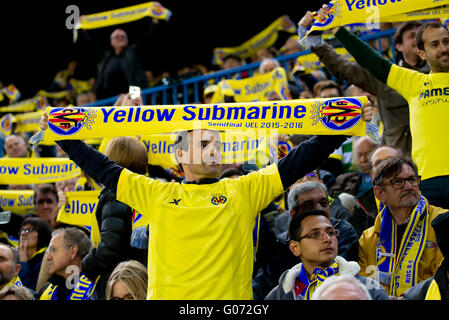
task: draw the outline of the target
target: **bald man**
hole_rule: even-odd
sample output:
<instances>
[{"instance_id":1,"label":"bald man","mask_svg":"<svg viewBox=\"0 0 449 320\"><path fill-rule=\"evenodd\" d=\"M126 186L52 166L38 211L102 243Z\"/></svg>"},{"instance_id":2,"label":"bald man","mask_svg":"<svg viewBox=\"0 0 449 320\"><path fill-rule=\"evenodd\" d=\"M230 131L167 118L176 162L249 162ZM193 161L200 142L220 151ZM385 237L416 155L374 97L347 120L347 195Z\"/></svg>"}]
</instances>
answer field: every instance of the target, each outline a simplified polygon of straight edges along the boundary
<instances>
[{"instance_id":1,"label":"bald man","mask_svg":"<svg viewBox=\"0 0 449 320\"><path fill-rule=\"evenodd\" d=\"M5 147L6 156L10 158L20 158L27 157L28 149L25 141L21 136L15 135L11 135L6 138L4 147Z\"/></svg>"},{"instance_id":2,"label":"bald man","mask_svg":"<svg viewBox=\"0 0 449 320\"><path fill-rule=\"evenodd\" d=\"M364 230L374 225L375 218L380 210L380 204L374 195L373 189L372 187L357 197L357 202L352 215L350 216L349 221L352 224L358 235L360 237ZM372 150L369 156L369 175L373 178L376 169L382 161L388 158L401 155L400 149L388 146L378 146Z\"/></svg>"}]
</instances>

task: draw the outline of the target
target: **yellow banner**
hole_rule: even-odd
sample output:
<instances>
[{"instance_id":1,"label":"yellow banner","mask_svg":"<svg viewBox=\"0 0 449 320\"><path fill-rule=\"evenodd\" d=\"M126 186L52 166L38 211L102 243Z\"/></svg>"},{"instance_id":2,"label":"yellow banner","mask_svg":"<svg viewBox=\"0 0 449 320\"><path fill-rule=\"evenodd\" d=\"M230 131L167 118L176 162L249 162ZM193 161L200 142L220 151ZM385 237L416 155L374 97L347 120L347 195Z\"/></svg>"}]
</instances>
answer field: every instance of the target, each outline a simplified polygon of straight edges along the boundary
<instances>
[{"instance_id":1,"label":"yellow banner","mask_svg":"<svg viewBox=\"0 0 449 320\"><path fill-rule=\"evenodd\" d=\"M150 17L163 20L169 20L172 14L171 11L159 4L154 2L148 2L141 4L122 8L88 15L84 15L80 17L79 23L76 27L76 29L94 29L116 25L135 21L146 17Z\"/></svg>"},{"instance_id":2,"label":"yellow banner","mask_svg":"<svg viewBox=\"0 0 449 320\"><path fill-rule=\"evenodd\" d=\"M236 102L263 101L267 101L267 94L271 91L275 91L282 100L290 100L291 98L287 85L288 83L284 68L279 67L268 73L238 80L223 80L218 83L217 89L212 98L211 103L220 103L224 102L224 96L233 96Z\"/></svg>"},{"instance_id":3,"label":"yellow banner","mask_svg":"<svg viewBox=\"0 0 449 320\"><path fill-rule=\"evenodd\" d=\"M184 130L204 129L226 131L244 131L258 136L284 133L289 134L353 135L360 136L365 134L366 123L362 119L362 108L367 101L367 97L339 97L326 99L310 99L237 103L181 105L167 106L97 107L47 108L48 120L48 129L40 132L30 139L31 143L35 144L42 140L47 141L69 139L83 139L104 137L148 135L158 133L171 133Z\"/></svg>"},{"instance_id":4,"label":"yellow banner","mask_svg":"<svg viewBox=\"0 0 449 320\"><path fill-rule=\"evenodd\" d=\"M291 33L296 33L296 26L288 16L282 16L277 19L265 29L253 37L237 47L215 48L213 51L214 63L220 66L223 62L223 58L230 54L235 55L245 59L254 55L260 48L267 48L273 45L278 38L279 31L283 31Z\"/></svg>"},{"instance_id":5,"label":"yellow banner","mask_svg":"<svg viewBox=\"0 0 449 320\"><path fill-rule=\"evenodd\" d=\"M71 178L78 177L81 172L78 166L68 158L0 158L0 184L27 184L50 183Z\"/></svg>"},{"instance_id":6,"label":"yellow banner","mask_svg":"<svg viewBox=\"0 0 449 320\"><path fill-rule=\"evenodd\" d=\"M421 0L334 0L329 3L329 13L326 19L320 21L317 19L310 28L309 32L320 31L355 23L371 23L386 22L385 17L387 17L432 8L437 4L440 6L449 4L449 0Z\"/></svg>"},{"instance_id":7,"label":"yellow banner","mask_svg":"<svg viewBox=\"0 0 449 320\"><path fill-rule=\"evenodd\" d=\"M311 71L319 69L323 67L324 67L319 58L316 54L312 53L304 55L298 57L296 61L296 64L293 70L293 72L297 72L298 71L306 73L310 73ZM345 48L336 48L335 51L339 54L352 61L356 60L349 54Z\"/></svg>"},{"instance_id":8,"label":"yellow banner","mask_svg":"<svg viewBox=\"0 0 449 320\"><path fill-rule=\"evenodd\" d=\"M97 190L95 191L88 191L70 192L66 192L65 194L67 198L67 204L62 208L60 210L57 217L57 222L65 223L67 224L79 226L87 226L90 231L92 217L95 213L99 195L101 191Z\"/></svg>"},{"instance_id":9,"label":"yellow banner","mask_svg":"<svg viewBox=\"0 0 449 320\"><path fill-rule=\"evenodd\" d=\"M47 105L47 104L44 98L40 97L36 97L29 99L7 106L0 107L0 112L29 112L37 110L43 110Z\"/></svg>"},{"instance_id":10,"label":"yellow banner","mask_svg":"<svg viewBox=\"0 0 449 320\"><path fill-rule=\"evenodd\" d=\"M70 91L66 90L55 92L48 92L44 90L39 90L38 93L39 96L48 97L46 98L61 99L69 96L69 92Z\"/></svg>"},{"instance_id":11,"label":"yellow banner","mask_svg":"<svg viewBox=\"0 0 449 320\"><path fill-rule=\"evenodd\" d=\"M44 112L45 111L39 111L37 112L33 112L20 114L16 114L14 117L16 121L16 127L15 131L27 133L28 132L33 132L37 130L39 130L39 123L40 119Z\"/></svg>"},{"instance_id":12,"label":"yellow banner","mask_svg":"<svg viewBox=\"0 0 449 320\"><path fill-rule=\"evenodd\" d=\"M401 22L405 21L424 20L438 19L442 17L449 17L449 6L444 6L415 11L396 15L389 16L382 18L380 22Z\"/></svg>"},{"instance_id":13,"label":"yellow banner","mask_svg":"<svg viewBox=\"0 0 449 320\"><path fill-rule=\"evenodd\" d=\"M35 213L34 196L34 190L0 190L0 207L5 211L10 211L14 213L19 215L23 215Z\"/></svg>"}]
</instances>

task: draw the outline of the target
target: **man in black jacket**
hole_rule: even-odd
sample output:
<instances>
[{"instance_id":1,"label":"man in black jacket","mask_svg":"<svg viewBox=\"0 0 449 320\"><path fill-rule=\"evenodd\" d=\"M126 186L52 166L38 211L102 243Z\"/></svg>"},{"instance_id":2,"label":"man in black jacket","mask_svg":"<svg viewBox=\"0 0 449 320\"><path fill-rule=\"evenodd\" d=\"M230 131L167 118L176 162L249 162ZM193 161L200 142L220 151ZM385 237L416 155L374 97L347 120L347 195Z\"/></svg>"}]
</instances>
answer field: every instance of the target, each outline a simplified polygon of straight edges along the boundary
<instances>
[{"instance_id":1,"label":"man in black jacket","mask_svg":"<svg viewBox=\"0 0 449 320\"><path fill-rule=\"evenodd\" d=\"M110 43L112 50L105 51L95 43L91 37L84 30L80 33L89 43L89 47L94 48L94 54L99 62L97 66L97 73L96 77L95 88L97 99L103 99L115 96L121 93L128 92L130 85L137 86L143 88L148 87L148 82L141 59L143 51L149 42L153 31L153 27L155 18L149 28L140 42L133 44L128 44L128 35L123 29L117 29L112 32L110 38Z\"/></svg>"}]
</instances>

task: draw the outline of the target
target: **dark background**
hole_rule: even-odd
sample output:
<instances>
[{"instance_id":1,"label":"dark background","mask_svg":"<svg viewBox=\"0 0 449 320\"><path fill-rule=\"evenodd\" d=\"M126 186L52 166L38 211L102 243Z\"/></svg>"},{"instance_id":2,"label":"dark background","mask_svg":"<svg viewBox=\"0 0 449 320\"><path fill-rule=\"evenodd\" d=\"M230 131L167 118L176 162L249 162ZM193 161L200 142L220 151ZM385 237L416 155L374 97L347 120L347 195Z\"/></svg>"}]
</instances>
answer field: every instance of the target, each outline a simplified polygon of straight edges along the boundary
<instances>
[{"instance_id":1,"label":"dark background","mask_svg":"<svg viewBox=\"0 0 449 320\"><path fill-rule=\"evenodd\" d=\"M172 11L172 16L168 22L162 21L155 25L150 48L142 58L145 68L153 70L156 75L163 71L175 72L184 65L203 64L211 69L212 53L214 47L231 47L239 45L264 29L276 19L284 14L289 15L296 24L308 9L312 11L327 1L280 0L270 1L249 1L239 0L211 1L159 0L161 4ZM0 34L1 38L0 61L0 80L5 86L13 82L22 93L22 99L34 96L39 89L47 89L56 73L66 68L67 62L72 58L79 59L83 76L95 75L96 62L92 58L89 51L72 43L72 30L68 30L65 25L67 17L66 7L72 4L80 7L80 14L91 14L147 2L146 0L128 1L88 1L84 0L72 1L63 0L52 2L45 1L21 2L12 0L3 2L0 11ZM100 29L88 30L89 35L104 49L109 49L109 35L115 28L120 27L128 33L129 43L133 43L142 38L150 23L150 18L145 18L135 22ZM278 49L290 34L282 31L276 45Z\"/></svg>"}]
</instances>

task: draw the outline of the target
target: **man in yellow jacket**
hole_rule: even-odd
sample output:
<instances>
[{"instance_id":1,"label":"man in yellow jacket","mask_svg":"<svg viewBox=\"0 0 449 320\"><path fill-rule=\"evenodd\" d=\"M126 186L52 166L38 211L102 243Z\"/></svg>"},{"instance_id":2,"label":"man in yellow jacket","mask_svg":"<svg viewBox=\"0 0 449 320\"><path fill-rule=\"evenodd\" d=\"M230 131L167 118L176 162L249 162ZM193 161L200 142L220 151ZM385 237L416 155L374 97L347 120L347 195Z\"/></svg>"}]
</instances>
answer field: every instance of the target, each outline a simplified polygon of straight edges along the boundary
<instances>
[{"instance_id":1,"label":"man in yellow jacket","mask_svg":"<svg viewBox=\"0 0 449 320\"><path fill-rule=\"evenodd\" d=\"M443 258L437 245L435 233L430 222L438 215L448 210L429 205L427 200L420 194L419 186L420 180L415 163L409 159L396 157L384 160L376 170L373 183L375 196L385 205L384 209L378 214L374 226L364 231L359 241L359 264L361 268L360 275L373 277L380 282L391 296L399 297L408 289L434 275Z\"/></svg>"}]
</instances>

